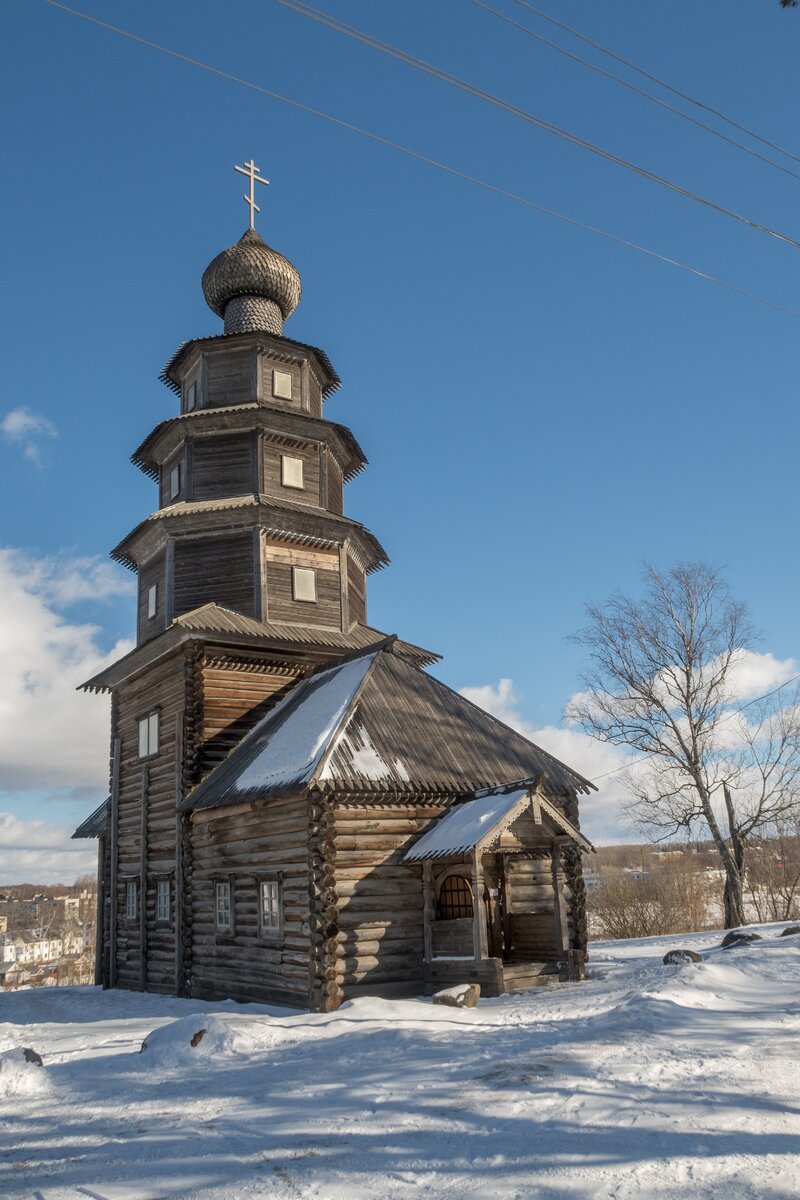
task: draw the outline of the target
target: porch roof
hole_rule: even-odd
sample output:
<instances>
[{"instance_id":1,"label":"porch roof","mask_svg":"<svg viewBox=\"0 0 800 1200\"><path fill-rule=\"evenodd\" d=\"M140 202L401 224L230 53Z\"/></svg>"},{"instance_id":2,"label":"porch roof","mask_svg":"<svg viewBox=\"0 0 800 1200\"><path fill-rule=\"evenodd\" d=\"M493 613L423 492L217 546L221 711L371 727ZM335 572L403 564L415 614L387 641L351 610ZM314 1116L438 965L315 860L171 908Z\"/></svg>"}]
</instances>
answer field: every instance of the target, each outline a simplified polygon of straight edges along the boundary
<instances>
[{"instance_id":1,"label":"porch roof","mask_svg":"<svg viewBox=\"0 0 800 1200\"><path fill-rule=\"evenodd\" d=\"M593 846L559 810L540 793L543 780L533 781L521 781L521 786L479 793L452 806L404 855L403 862L415 862L467 854L480 845L489 843L507 828L528 805L532 806L535 823L552 827L585 850L594 850Z\"/></svg>"}]
</instances>

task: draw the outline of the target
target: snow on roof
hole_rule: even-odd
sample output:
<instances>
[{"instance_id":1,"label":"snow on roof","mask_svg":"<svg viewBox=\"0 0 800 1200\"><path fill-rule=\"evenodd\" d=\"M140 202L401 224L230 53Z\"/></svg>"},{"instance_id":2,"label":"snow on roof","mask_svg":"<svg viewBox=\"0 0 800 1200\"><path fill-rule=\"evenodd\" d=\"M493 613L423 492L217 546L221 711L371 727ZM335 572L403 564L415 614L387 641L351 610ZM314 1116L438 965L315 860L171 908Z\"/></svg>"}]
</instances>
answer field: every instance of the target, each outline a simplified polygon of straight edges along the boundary
<instances>
[{"instance_id":1,"label":"snow on roof","mask_svg":"<svg viewBox=\"0 0 800 1200\"><path fill-rule=\"evenodd\" d=\"M207 802L215 805L222 801L233 804L248 793L285 789L306 784L312 777L325 751L374 661L376 652L363 654L319 672L300 683L261 721L241 746L242 756L221 765L213 775L221 775L227 766L231 766L231 777L218 782ZM202 783L192 796L192 807L204 807L206 789Z\"/></svg>"},{"instance_id":2,"label":"snow on roof","mask_svg":"<svg viewBox=\"0 0 800 1200\"><path fill-rule=\"evenodd\" d=\"M531 792L530 786L521 789L499 794L494 793L456 804L405 854L403 861L409 862L468 853L507 816L518 803Z\"/></svg>"}]
</instances>

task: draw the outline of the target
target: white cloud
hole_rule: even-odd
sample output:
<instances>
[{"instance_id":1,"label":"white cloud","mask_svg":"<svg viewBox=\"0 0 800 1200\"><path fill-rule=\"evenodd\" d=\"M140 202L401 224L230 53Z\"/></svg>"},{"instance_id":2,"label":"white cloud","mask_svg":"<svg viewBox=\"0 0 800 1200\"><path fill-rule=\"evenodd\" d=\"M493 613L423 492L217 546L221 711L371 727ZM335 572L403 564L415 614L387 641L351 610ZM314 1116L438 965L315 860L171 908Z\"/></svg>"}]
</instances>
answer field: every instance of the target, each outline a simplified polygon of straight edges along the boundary
<instances>
[{"instance_id":1,"label":"white cloud","mask_svg":"<svg viewBox=\"0 0 800 1200\"><path fill-rule=\"evenodd\" d=\"M96 599L118 594L125 587L97 559L35 558L12 549L0 549L0 600L4 617L0 625L0 729L0 792L52 789L102 789L108 782L108 698L75 692L76 687L131 648L131 643L122 640L108 652L101 647L101 630L95 625L70 622L57 609L89 593Z\"/></svg>"},{"instance_id":2,"label":"white cloud","mask_svg":"<svg viewBox=\"0 0 800 1200\"><path fill-rule=\"evenodd\" d=\"M590 780L618 770L629 762L630 757L617 748L597 741L577 728L551 725L538 727L523 717L519 710L520 698L511 679L505 678L494 684L461 688L461 694L528 738ZM620 803L625 790L617 775L598 779L598 792L583 796L581 802L581 827L587 837L596 844L610 844L628 841L642 841L641 834L631 829Z\"/></svg>"},{"instance_id":3,"label":"white cloud","mask_svg":"<svg viewBox=\"0 0 800 1200\"><path fill-rule=\"evenodd\" d=\"M792 658L781 660L777 659L770 653L760 653L748 650L744 650L739 652L730 669L729 676L729 693L734 701L743 702L769 693L800 673L800 663Z\"/></svg>"},{"instance_id":4,"label":"white cloud","mask_svg":"<svg viewBox=\"0 0 800 1200\"><path fill-rule=\"evenodd\" d=\"M0 422L0 430L8 441L21 446L24 457L39 467L42 463L42 448L44 443L57 437L59 432L53 422L25 406L21 406L6 413Z\"/></svg>"},{"instance_id":5,"label":"white cloud","mask_svg":"<svg viewBox=\"0 0 800 1200\"><path fill-rule=\"evenodd\" d=\"M84 840L71 841L72 828L65 825L56 825L37 820L25 821L10 812L0 812L0 884L4 885L23 882L46 883L72 883L79 875L95 871L97 858L96 842Z\"/></svg>"}]
</instances>

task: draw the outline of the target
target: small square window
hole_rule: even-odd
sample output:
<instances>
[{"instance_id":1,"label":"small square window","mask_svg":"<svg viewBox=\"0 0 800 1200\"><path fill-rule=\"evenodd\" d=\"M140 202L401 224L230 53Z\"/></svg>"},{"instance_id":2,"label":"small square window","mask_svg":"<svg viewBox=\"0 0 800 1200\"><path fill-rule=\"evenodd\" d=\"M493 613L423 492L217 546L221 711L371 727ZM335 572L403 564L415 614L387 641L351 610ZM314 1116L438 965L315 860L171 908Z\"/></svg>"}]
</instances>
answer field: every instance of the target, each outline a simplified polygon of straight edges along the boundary
<instances>
[{"instance_id":1,"label":"small square window","mask_svg":"<svg viewBox=\"0 0 800 1200\"><path fill-rule=\"evenodd\" d=\"M179 496L181 488L181 467L178 462L170 468L169 481L169 495L171 500L175 499Z\"/></svg>"},{"instance_id":2,"label":"small square window","mask_svg":"<svg viewBox=\"0 0 800 1200\"><path fill-rule=\"evenodd\" d=\"M159 922L169 922L170 918L170 884L169 880L160 880L157 882L156 905L156 920Z\"/></svg>"},{"instance_id":3,"label":"small square window","mask_svg":"<svg viewBox=\"0 0 800 1200\"><path fill-rule=\"evenodd\" d=\"M273 396L281 399L288 400L292 400L292 376L289 372L273 369Z\"/></svg>"},{"instance_id":4,"label":"small square window","mask_svg":"<svg viewBox=\"0 0 800 1200\"><path fill-rule=\"evenodd\" d=\"M293 488L300 489L304 489L304 466L303 459L286 455L281 455L281 482L283 486Z\"/></svg>"},{"instance_id":5,"label":"small square window","mask_svg":"<svg viewBox=\"0 0 800 1200\"><path fill-rule=\"evenodd\" d=\"M136 881L129 881L126 885L126 906L125 911L127 920L135 920L138 914L138 898L137 894L138 890Z\"/></svg>"},{"instance_id":6,"label":"small square window","mask_svg":"<svg viewBox=\"0 0 800 1200\"><path fill-rule=\"evenodd\" d=\"M159 713L155 712L142 719L138 722L139 732L139 757L143 758L157 753L159 748Z\"/></svg>"},{"instance_id":7,"label":"small square window","mask_svg":"<svg viewBox=\"0 0 800 1200\"><path fill-rule=\"evenodd\" d=\"M231 932L231 887L230 882L217 882L215 886L215 926L218 932Z\"/></svg>"},{"instance_id":8,"label":"small square window","mask_svg":"<svg viewBox=\"0 0 800 1200\"><path fill-rule=\"evenodd\" d=\"M281 920L280 905L280 884L278 879L269 879L261 882L259 886L259 917L261 934L270 934L279 932Z\"/></svg>"},{"instance_id":9,"label":"small square window","mask_svg":"<svg viewBox=\"0 0 800 1200\"><path fill-rule=\"evenodd\" d=\"M154 618L157 614L157 607L158 587L157 583L150 586L147 593L147 615L148 619Z\"/></svg>"},{"instance_id":10,"label":"small square window","mask_svg":"<svg viewBox=\"0 0 800 1200\"><path fill-rule=\"evenodd\" d=\"M316 602L317 597L316 590L316 572L313 568L299 567L293 567L293 597L295 601Z\"/></svg>"}]
</instances>

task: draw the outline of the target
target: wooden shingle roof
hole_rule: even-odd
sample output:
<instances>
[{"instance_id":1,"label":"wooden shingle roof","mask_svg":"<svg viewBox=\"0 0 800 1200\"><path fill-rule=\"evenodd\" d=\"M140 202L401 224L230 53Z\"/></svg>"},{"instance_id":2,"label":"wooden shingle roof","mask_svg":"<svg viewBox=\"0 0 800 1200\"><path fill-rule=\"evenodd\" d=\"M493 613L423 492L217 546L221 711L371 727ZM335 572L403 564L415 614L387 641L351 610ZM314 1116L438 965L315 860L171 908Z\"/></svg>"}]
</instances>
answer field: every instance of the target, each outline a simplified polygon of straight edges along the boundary
<instances>
[{"instance_id":1,"label":"wooden shingle roof","mask_svg":"<svg viewBox=\"0 0 800 1200\"><path fill-rule=\"evenodd\" d=\"M375 647L319 670L299 683L183 802L186 809L212 808L316 789L353 795L396 794L458 796L543 775L548 794L565 797L594 789L591 783L539 747L393 651L393 638Z\"/></svg>"}]
</instances>

